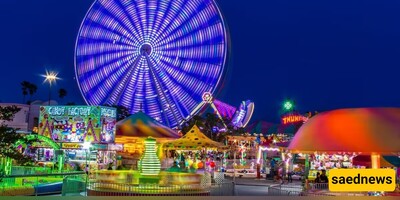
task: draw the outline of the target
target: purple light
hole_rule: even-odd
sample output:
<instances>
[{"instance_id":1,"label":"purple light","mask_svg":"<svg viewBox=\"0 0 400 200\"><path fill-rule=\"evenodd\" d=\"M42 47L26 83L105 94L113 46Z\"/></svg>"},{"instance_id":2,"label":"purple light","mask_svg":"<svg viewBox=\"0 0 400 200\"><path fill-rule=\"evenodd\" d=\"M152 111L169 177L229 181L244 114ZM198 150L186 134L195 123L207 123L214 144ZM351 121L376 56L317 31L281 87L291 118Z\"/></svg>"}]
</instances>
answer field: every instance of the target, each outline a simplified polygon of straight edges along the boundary
<instances>
[{"instance_id":1,"label":"purple light","mask_svg":"<svg viewBox=\"0 0 400 200\"><path fill-rule=\"evenodd\" d=\"M230 105L215 99L213 103L214 103L218 111L222 116L227 118L231 120L236 111L236 108Z\"/></svg>"},{"instance_id":2,"label":"purple light","mask_svg":"<svg viewBox=\"0 0 400 200\"><path fill-rule=\"evenodd\" d=\"M80 28L76 46L75 67L78 84L85 101L90 105L118 104L127 107L132 114L141 110L150 116L174 128L194 113L198 112L197 107L202 101L202 94L206 92L214 93L222 77L228 49L227 34L224 22L218 7L213 0L133 0L129 1L119 0L96 0L88 12Z\"/></svg>"}]
</instances>

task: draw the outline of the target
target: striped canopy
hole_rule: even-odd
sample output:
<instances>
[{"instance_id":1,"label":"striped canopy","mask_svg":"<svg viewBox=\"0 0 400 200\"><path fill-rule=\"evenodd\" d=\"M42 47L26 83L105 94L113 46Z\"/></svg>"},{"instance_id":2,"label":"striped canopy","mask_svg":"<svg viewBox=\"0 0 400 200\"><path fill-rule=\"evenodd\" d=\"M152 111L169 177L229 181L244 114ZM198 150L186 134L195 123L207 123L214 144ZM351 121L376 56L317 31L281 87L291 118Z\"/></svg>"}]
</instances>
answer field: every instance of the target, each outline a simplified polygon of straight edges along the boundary
<instances>
[{"instance_id":1,"label":"striped canopy","mask_svg":"<svg viewBox=\"0 0 400 200\"><path fill-rule=\"evenodd\" d=\"M164 143L163 147L168 149L183 150L199 150L205 148L224 148L225 146L221 143L213 141L203 134L197 125L194 125L191 130L182 137L176 140L170 142Z\"/></svg>"},{"instance_id":2,"label":"striped canopy","mask_svg":"<svg viewBox=\"0 0 400 200\"><path fill-rule=\"evenodd\" d=\"M117 123L117 136L143 137L147 138L150 136L156 138L180 138L179 134L175 131L165 126L158 122L154 119L142 112L138 112Z\"/></svg>"},{"instance_id":3,"label":"striped canopy","mask_svg":"<svg viewBox=\"0 0 400 200\"><path fill-rule=\"evenodd\" d=\"M342 109L321 113L311 118L300 128L291 142L288 149L297 152L353 152L365 154L378 153L384 155L391 155L400 152L400 108L357 108L355 109Z\"/></svg>"}]
</instances>

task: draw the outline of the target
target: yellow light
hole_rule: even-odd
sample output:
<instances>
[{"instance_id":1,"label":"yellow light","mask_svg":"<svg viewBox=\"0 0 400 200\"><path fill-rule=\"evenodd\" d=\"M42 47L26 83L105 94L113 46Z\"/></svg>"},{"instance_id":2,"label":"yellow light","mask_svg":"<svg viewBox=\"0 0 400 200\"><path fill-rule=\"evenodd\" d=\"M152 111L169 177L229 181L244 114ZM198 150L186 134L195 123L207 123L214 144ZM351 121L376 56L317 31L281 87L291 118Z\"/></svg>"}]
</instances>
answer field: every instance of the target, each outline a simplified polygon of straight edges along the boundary
<instances>
[{"instance_id":1,"label":"yellow light","mask_svg":"<svg viewBox=\"0 0 400 200\"><path fill-rule=\"evenodd\" d=\"M372 169L379 169L380 167L380 155L378 154L373 153L372 155L371 153L371 165Z\"/></svg>"},{"instance_id":2,"label":"yellow light","mask_svg":"<svg viewBox=\"0 0 400 200\"><path fill-rule=\"evenodd\" d=\"M54 72L50 72L46 70L46 75L43 75L41 76L45 78L44 82L49 82L50 86L54 81L55 84L56 80L58 80L61 78L57 77L58 73Z\"/></svg>"}]
</instances>

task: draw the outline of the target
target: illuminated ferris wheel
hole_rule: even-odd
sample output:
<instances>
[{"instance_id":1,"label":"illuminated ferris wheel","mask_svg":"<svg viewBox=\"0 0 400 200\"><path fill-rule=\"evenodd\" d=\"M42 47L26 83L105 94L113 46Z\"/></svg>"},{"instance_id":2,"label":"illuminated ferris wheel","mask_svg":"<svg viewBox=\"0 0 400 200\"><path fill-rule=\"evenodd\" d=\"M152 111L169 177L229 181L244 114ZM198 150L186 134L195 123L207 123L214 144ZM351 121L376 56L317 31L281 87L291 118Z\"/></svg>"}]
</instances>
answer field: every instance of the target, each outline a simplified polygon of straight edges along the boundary
<instances>
[{"instance_id":1,"label":"illuminated ferris wheel","mask_svg":"<svg viewBox=\"0 0 400 200\"><path fill-rule=\"evenodd\" d=\"M224 74L224 67L227 57L228 46L227 31L220 11L214 0L96 0L86 15L78 33L75 55L75 71L78 84L85 101L90 105L121 105L127 107L131 113L142 111L157 120L171 127L176 127L199 111L198 105L202 103L202 95L207 92L214 93Z\"/></svg>"}]
</instances>

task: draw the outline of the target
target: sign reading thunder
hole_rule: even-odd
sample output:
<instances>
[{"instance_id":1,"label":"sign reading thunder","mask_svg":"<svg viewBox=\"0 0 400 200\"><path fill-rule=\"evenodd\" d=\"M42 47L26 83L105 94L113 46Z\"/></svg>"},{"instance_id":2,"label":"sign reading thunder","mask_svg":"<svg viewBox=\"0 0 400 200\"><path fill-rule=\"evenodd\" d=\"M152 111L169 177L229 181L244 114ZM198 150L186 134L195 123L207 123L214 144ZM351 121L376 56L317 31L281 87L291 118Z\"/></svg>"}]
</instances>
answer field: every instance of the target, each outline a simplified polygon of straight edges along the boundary
<instances>
[{"instance_id":1,"label":"sign reading thunder","mask_svg":"<svg viewBox=\"0 0 400 200\"><path fill-rule=\"evenodd\" d=\"M280 123L285 124L290 124L295 123L304 122L308 120L308 118L300 114L296 113L292 113L290 114L285 115L281 118L282 122Z\"/></svg>"},{"instance_id":2,"label":"sign reading thunder","mask_svg":"<svg viewBox=\"0 0 400 200\"><path fill-rule=\"evenodd\" d=\"M52 139L57 142L75 142L80 143L84 142L99 143L113 143L115 138L116 112L116 108L93 106L42 106L40 109L39 126L38 133Z\"/></svg>"}]
</instances>

